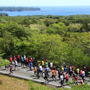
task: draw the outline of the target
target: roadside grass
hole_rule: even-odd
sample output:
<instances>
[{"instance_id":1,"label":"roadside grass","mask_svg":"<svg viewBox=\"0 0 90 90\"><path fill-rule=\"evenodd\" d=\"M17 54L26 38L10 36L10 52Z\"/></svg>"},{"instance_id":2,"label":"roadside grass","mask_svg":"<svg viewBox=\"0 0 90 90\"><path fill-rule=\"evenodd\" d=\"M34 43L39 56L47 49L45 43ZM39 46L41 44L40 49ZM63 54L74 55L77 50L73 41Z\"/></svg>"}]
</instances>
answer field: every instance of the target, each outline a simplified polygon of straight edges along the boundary
<instances>
[{"instance_id":1,"label":"roadside grass","mask_svg":"<svg viewBox=\"0 0 90 90\"><path fill-rule=\"evenodd\" d=\"M24 80L14 78L3 75L0 75L0 81L2 82L0 86L0 90L30 90L29 87L30 89L28 82Z\"/></svg>"},{"instance_id":2,"label":"roadside grass","mask_svg":"<svg viewBox=\"0 0 90 90\"><path fill-rule=\"evenodd\" d=\"M57 88L53 86L49 85L44 85L30 81L31 80L27 81L23 80L11 77L6 76L4 75L0 75L0 90L68 90L70 89L62 88ZM90 85L87 84L87 82L85 82L85 85L69 85L73 88L71 89L69 90L90 90ZM71 82L68 82L68 86L70 83Z\"/></svg>"},{"instance_id":3,"label":"roadside grass","mask_svg":"<svg viewBox=\"0 0 90 90\"><path fill-rule=\"evenodd\" d=\"M90 84L89 86L87 82L85 82L84 85L72 85L72 89L70 90L90 90Z\"/></svg>"},{"instance_id":4,"label":"roadside grass","mask_svg":"<svg viewBox=\"0 0 90 90\"><path fill-rule=\"evenodd\" d=\"M53 86L49 85L44 85L37 83L31 82L33 81L29 81L30 89L31 90L68 90L70 89L61 88L57 88Z\"/></svg>"}]
</instances>

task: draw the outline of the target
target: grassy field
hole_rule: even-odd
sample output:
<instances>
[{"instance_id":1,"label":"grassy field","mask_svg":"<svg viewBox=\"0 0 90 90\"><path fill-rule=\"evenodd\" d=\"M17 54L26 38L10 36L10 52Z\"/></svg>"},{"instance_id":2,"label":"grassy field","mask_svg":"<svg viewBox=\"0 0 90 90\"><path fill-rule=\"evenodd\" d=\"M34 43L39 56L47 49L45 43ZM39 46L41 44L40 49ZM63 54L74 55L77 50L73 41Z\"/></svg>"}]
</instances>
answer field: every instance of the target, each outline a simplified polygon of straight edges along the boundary
<instances>
[{"instance_id":1,"label":"grassy field","mask_svg":"<svg viewBox=\"0 0 90 90\"><path fill-rule=\"evenodd\" d=\"M29 84L27 81L23 80L10 77L2 75L0 75L0 79L2 82L2 84L0 86L0 90L30 90L29 87L30 89Z\"/></svg>"},{"instance_id":2,"label":"grassy field","mask_svg":"<svg viewBox=\"0 0 90 90\"><path fill-rule=\"evenodd\" d=\"M0 84L0 90L58 90L56 88L49 85L45 86L46 85L42 85L38 83L35 83L31 81L27 81L15 78L9 77L4 75L0 75L0 81L2 81L2 84ZM64 89L58 89L61 90L66 90Z\"/></svg>"},{"instance_id":3,"label":"grassy field","mask_svg":"<svg viewBox=\"0 0 90 90\"><path fill-rule=\"evenodd\" d=\"M56 88L52 86L48 85L47 86L37 83L31 81L27 81L15 78L9 77L4 75L0 75L0 81L2 81L2 84L0 84L0 90L68 90L70 89L60 88ZM69 90L90 90L90 85L86 85L88 84L82 86L80 85L76 85L70 86L73 88Z\"/></svg>"}]
</instances>

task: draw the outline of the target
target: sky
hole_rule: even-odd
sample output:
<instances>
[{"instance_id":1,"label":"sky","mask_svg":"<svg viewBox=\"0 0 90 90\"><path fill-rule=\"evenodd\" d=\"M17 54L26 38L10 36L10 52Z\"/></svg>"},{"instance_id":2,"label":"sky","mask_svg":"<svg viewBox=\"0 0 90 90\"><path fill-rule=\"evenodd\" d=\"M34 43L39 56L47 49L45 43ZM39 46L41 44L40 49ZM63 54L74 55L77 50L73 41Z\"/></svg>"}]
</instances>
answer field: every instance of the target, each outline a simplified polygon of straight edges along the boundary
<instances>
[{"instance_id":1,"label":"sky","mask_svg":"<svg viewBox=\"0 0 90 90\"><path fill-rule=\"evenodd\" d=\"M90 0L0 0L0 6L30 6L28 7L33 6L90 6Z\"/></svg>"}]
</instances>

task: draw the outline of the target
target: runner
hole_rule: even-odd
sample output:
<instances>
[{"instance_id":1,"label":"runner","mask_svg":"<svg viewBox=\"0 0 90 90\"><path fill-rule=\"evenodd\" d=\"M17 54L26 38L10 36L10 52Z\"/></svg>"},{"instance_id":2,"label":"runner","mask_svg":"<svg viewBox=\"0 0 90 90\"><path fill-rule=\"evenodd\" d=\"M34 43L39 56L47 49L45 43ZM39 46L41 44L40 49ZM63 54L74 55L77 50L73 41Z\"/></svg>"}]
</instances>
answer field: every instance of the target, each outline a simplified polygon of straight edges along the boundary
<instances>
[{"instance_id":1,"label":"runner","mask_svg":"<svg viewBox=\"0 0 90 90\"><path fill-rule=\"evenodd\" d=\"M10 73L8 74L13 74L12 70L13 66L11 62L9 65L10 69Z\"/></svg>"},{"instance_id":2,"label":"runner","mask_svg":"<svg viewBox=\"0 0 90 90\"><path fill-rule=\"evenodd\" d=\"M64 71L67 72L67 69L65 65L64 67Z\"/></svg>"},{"instance_id":3,"label":"runner","mask_svg":"<svg viewBox=\"0 0 90 90\"><path fill-rule=\"evenodd\" d=\"M55 80L56 82L56 70L54 68L52 71L52 80Z\"/></svg>"},{"instance_id":4,"label":"runner","mask_svg":"<svg viewBox=\"0 0 90 90\"><path fill-rule=\"evenodd\" d=\"M32 61L30 59L29 64L30 71L32 71Z\"/></svg>"},{"instance_id":5,"label":"runner","mask_svg":"<svg viewBox=\"0 0 90 90\"><path fill-rule=\"evenodd\" d=\"M16 69L20 70L17 68L18 64L17 60L13 61L15 62L15 69L13 70L18 70Z\"/></svg>"},{"instance_id":6,"label":"runner","mask_svg":"<svg viewBox=\"0 0 90 90\"><path fill-rule=\"evenodd\" d=\"M84 68L85 74L87 77L87 70L85 65Z\"/></svg>"},{"instance_id":7,"label":"runner","mask_svg":"<svg viewBox=\"0 0 90 90\"><path fill-rule=\"evenodd\" d=\"M48 76L48 71L49 70L45 69L45 78L44 76L45 82L49 83L48 82L48 78L49 74Z\"/></svg>"},{"instance_id":8,"label":"runner","mask_svg":"<svg viewBox=\"0 0 90 90\"><path fill-rule=\"evenodd\" d=\"M27 68L29 64L29 61L27 57L26 58L26 64Z\"/></svg>"},{"instance_id":9,"label":"runner","mask_svg":"<svg viewBox=\"0 0 90 90\"><path fill-rule=\"evenodd\" d=\"M21 58L19 54L17 55L17 59L18 65L21 61Z\"/></svg>"},{"instance_id":10,"label":"runner","mask_svg":"<svg viewBox=\"0 0 90 90\"><path fill-rule=\"evenodd\" d=\"M66 84L69 80L69 76L67 72L66 75Z\"/></svg>"},{"instance_id":11,"label":"runner","mask_svg":"<svg viewBox=\"0 0 90 90\"><path fill-rule=\"evenodd\" d=\"M42 66L44 69L44 61L42 61Z\"/></svg>"},{"instance_id":12,"label":"runner","mask_svg":"<svg viewBox=\"0 0 90 90\"><path fill-rule=\"evenodd\" d=\"M75 77L76 75L75 71L73 71L72 76Z\"/></svg>"},{"instance_id":13,"label":"runner","mask_svg":"<svg viewBox=\"0 0 90 90\"><path fill-rule=\"evenodd\" d=\"M35 67L37 62L34 56L33 61L33 67Z\"/></svg>"},{"instance_id":14,"label":"runner","mask_svg":"<svg viewBox=\"0 0 90 90\"><path fill-rule=\"evenodd\" d=\"M30 55L30 60L33 64L33 59Z\"/></svg>"},{"instance_id":15,"label":"runner","mask_svg":"<svg viewBox=\"0 0 90 90\"><path fill-rule=\"evenodd\" d=\"M81 85L84 85L84 82L81 78L80 81Z\"/></svg>"},{"instance_id":16,"label":"runner","mask_svg":"<svg viewBox=\"0 0 90 90\"><path fill-rule=\"evenodd\" d=\"M11 65L13 61L12 56L11 55L10 59Z\"/></svg>"},{"instance_id":17,"label":"runner","mask_svg":"<svg viewBox=\"0 0 90 90\"><path fill-rule=\"evenodd\" d=\"M43 77L43 70L42 65L39 66L40 72L40 73Z\"/></svg>"},{"instance_id":18,"label":"runner","mask_svg":"<svg viewBox=\"0 0 90 90\"><path fill-rule=\"evenodd\" d=\"M18 60L17 59L14 55L14 61Z\"/></svg>"},{"instance_id":19,"label":"runner","mask_svg":"<svg viewBox=\"0 0 90 90\"><path fill-rule=\"evenodd\" d=\"M37 77L39 80L40 76L39 75L40 71L39 67L37 67Z\"/></svg>"},{"instance_id":20,"label":"runner","mask_svg":"<svg viewBox=\"0 0 90 90\"><path fill-rule=\"evenodd\" d=\"M77 67L76 72L79 77L79 75L80 69Z\"/></svg>"},{"instance_id":21,"label":"runner","mask_svg":"<svg viewBox=\"0 0 90 90\"><path fill-rule=\"evenodd\" d=\"M65 67L61 66L61 71L64 72L64 68Z\"/></svg>"},{"instance_id":22,"label":"runner","mask_svg":"<svg viewBox=\"0 0 90 90\"><path fill-rule=\"evenodd\" d=\"M58 77L60 80L61 71L59 67L58 70Z\"/></svg>"},{"instance_id":23,"label":"runner","mask_svg":"<svg viewBox=\"0 0 90 90\"><path fill-rule=\"evenodd\" d=\"M63 67L66 67L66 65L67 64L63 63Z\"/></svg>"},{"instance_id":24,"label":"runner","mask_svg":"<svg viewBox=\"0 0 90 90\"><path fill-rule=\"evenodd\" d=\"M84 76L85 78L85 71L82 71L82 80L85 81Z\"/></svg>"},{"instance_id":25,"label":"runner","mask_svg":"<svg viewBox=\"0 0 90 90\"><path fill-rule=\"evenodd\" d=\"M64 80L66 79L66 72L61 73L63 74Z\"/></svg>"},{"instance_id":26,"label":"runner","mask_svg":"<svg viewBox=\"0 0 90 90\"><path fill-rule=\"evenodd\" d=\"M36 65L34 68L34 73L36 76L37 69Z\"/></svg>"},{"instance_id":27,"label":"runner","mask_svg":"<svg viewBox=\"0 0 90 90\"><path fill-rule=\"evenodd\" d=\"M52 60L50 63L50 68L52 71L53 65Z\"/></svg>"},{"instance_id":28,"label":"runner","mask_svg":"<svg viewBox=\"0 0 90 90\"><path fill-rule=\"evenodd\" d=\"M61 87L62 87L64 83L64 79L63 74L60 75Z\"/></svg>"},{"instance_id":29,"label":"runner","mask_svg":"<svg viewBox=\"0 0 90 90\"><path fill-rule=\"evenodd\" d=\"M72 68L70 64L69 69L69 74L71 78L73 71L72 73Z\"/></svg>"},{"instance_id":30,"label":"runner","mask_svg":"<svg viewBox=\"0 0 90 90\"><path fill-rule=\"evenodd\" d=\"M47 60L43 59L44 63L45 66L46 61ZM44 57L43 56L43 58L44 58Z\"/></svg>"},{"instance_id":31,"label":"runner","mask_svg":"<svg viewBox=\"0 0 90 90\"><path fill-rule=\"evenodd\" d=\"M26 55L24 53L24 60L26 60Z\"/></svg>"},{"instance_id":32,"label":"runner","mask_svg":"<svg viewBox=\"0 0 90 90\"><path fill-rule=\"evenodd\" d=\"M53 66L53 69L56 69L55 63Z\"/></svg>"},{"instance_id":33,"label":"runner","mask_svg":"<svg viewBox=\"0 0 90 90\"><path fill-rule=\"evenodd\" d=\"M47 67L48 67L48 63L47 60L45 64L46 66Z\"/></svg>"},{"instance_id":34,"label":"runner","mask_svg":"<svg viewBox=\"0 0 90 90\"><path fill-rule=\"evenodd\" d=\"M78 85L78 78L76 74L75 79L75 84Z\"/></svg>"},{"instance_id":35,"label":"runner","mask_svg":"<svg viewBox=\"0 0 90 90\"><path fill-rule=\"evenodd\" d=\"M24 66L24 59L21 55L21 66L25 67Z\"/></svg>"},{"instance_id":36,"label":"runner","mask_svg":"<svg viewBox=\"0 0 90 90\"><path fill-rule=\"evenodd\" d=\"M40 61L38 61L38 67L40 67Z\"/></svg>"},{"instance_id":37,"label":"runner","mask_svg":"<svg viewBox=\"0 0 90 90\"><path fill-rule=\"evenodd\" d=\"M24 58L23 56L24 61L24 65L26 65L26 55L24 53Z\"/></svg>"},{"instance_id":38,"label":"runner","mask_svg":"<svg viewBox=\"0 0 90 90\"><path fill-rule=\"evenodd\" d=\"M71 69L72 67L72 73L74 70L74 66L72 64Z\"/></svg>"},{"instance_id":39,"label":"runner","mask_svg":"<svg viewBox=\"0 0 90 90\"><path fill-rule=\"evenodd\" d=\"M84 71L80 70L80 77L82 77L82 72Z\"/></svg>"}]
</instances>

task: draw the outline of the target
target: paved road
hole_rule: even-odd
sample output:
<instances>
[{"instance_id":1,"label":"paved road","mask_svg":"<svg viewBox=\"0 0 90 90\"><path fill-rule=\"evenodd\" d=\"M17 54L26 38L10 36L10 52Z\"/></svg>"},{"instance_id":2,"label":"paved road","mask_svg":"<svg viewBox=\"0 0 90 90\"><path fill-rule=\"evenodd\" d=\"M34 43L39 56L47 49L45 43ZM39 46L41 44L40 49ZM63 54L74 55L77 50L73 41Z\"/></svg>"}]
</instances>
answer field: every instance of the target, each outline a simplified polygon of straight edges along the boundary
<instances>
[{"instance_id":1,"label":"paved road","mask_svg":"<svg viewBox=\"0 0 90 90\"><path fill-rule=\"evenodd\" d=\"M34 71L29 71L29 68L25 67L24 68L22 67L17 67L20 69L12 72L14 73L9 76L12 76L20 78L27 79L28 80L29 79L36 82L47 84L53 85L57 87L61 87L60 80L58 78L57 76L57 81L52 81L52 79L53 78L49 78L49 82L48 83L46 82L45 81L43 77L42 76L38 79L34 74ZM9 67L6 71L4 67L1 67L0 72L0 73L9 75ZM90 85L90 77L86 78L88 77L85 77L85 80L87 80L89 85ZM63 87L69 88L71 87L67 86L64 84L65 86ZM68 79L72 82L72 78ZM51 77L51 73L49 74L50 76Z\"/></svg>"}]
</instances>

